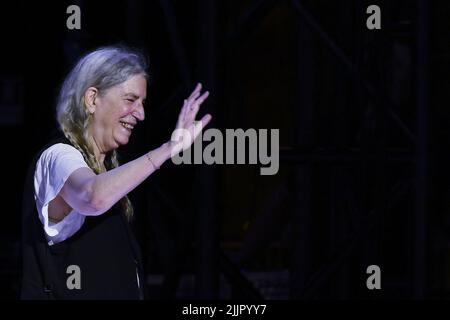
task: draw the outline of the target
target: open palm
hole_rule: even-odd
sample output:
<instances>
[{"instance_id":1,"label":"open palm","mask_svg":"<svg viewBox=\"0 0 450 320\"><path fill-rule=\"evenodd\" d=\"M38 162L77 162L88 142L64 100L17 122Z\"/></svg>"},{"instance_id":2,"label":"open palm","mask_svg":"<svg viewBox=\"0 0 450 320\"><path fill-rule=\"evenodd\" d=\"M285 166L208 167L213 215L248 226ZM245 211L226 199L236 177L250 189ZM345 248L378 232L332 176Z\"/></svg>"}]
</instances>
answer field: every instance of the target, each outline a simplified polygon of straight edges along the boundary
<instances>
[{"instance_id":1,"label":"open palm","mask_svg":"<svg viewBox=\"0 0 450 320\"><path fill-rule=\"evenodd\" d=\"M202 85L199 83L189 97L185 100L177 121L176 127L171 137L172 147L172 155L174 155L189 148L203 129L209 122L213 117L209 114L204 115L201 120L197 121L195 119L201 105L205 101L209 94L208 90L202 94L201 93Z\"/></svg>"}]
</instances>

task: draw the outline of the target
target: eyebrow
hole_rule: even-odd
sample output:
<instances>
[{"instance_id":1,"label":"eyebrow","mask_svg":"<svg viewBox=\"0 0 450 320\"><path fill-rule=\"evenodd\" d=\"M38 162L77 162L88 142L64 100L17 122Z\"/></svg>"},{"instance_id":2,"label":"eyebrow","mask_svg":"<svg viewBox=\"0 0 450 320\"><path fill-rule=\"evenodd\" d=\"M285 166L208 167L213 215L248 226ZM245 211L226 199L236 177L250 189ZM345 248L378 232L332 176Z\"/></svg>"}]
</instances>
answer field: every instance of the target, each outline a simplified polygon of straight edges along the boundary
<instances>
[{"instance_id":1,"label":"eyebrow","mask_svg":"<svg viewBox=\"0 0 450 320\"><path fill-rule=\"evenodd\" d=\"M122 96L125 97L130 97L137 100L138 98L139 100L139 95L137 95L133 93L126 93ZM143 102L147 101L146 100L146 96L144 99L143 97Z\"/></svg>"},{"instance_id":2,"label":"eyebrow","mask_svg":"<svg viewBox=\"0 0 450 320\"><path fill-rule=\"evenodd\" d=\"M125 92L124 97L131 97L135 99L138 99L139 97L139 96L133 93L126 93Z\"/></svg>"}]
</instances>

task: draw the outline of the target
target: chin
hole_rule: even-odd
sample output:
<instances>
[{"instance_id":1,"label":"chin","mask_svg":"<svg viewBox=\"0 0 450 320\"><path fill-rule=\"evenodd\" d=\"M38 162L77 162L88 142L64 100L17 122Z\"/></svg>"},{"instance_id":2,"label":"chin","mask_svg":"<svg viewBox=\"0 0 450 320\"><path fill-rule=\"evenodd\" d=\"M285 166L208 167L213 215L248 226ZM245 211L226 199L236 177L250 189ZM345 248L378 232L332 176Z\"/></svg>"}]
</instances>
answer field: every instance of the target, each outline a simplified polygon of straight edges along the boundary
<instances>
[{"instance_id":1,"label":"chin","mask_svg":"<svg viewBox=\"0 0 450 320\"><path fill-rule=\"evenodd\" d=\"M120 128L121 130L117 132L115 132L113 136L114 140L114 141L117 145L117 147L128 144L129 141L131 136L131 132L122 132L123 128Z\"/></svg>"},{"instance_id":2,"label":"chin","mask_svg":"<svg viewBox=\"0 0 450 320\"><path fill-rule=\"evenodd\" d=\"M118 145L119 146L128 144L129 140L130 137L120 136L119 138L118 136L116 140L115 138L115 140Z\"/></svg>"},{"instance_id":3,"label":"chin","mask_svg":"<svg viewBox=\"0 0 450 320\"><path fill-rule=\"evenodd\" d=\"M121 138L123 139L117 139L116 142L117 148L121 146L127 145L129 141L129 139L125 139Z\"/></svg>"}]
</instances>

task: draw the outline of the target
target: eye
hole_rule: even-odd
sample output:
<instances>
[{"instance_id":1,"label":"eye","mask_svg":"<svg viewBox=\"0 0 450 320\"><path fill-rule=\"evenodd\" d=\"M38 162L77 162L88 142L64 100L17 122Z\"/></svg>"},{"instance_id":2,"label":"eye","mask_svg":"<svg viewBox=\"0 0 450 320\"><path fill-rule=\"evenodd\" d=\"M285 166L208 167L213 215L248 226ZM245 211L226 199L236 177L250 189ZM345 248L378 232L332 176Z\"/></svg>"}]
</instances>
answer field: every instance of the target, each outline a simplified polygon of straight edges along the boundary
<instances>
[{"instance_id":1,"label":"eye","mask_svg":"<svg viewBox=\"0 0 450 320\"><path fill-rule=\"evenodd\" d=\"M129 98L127 98L126 101L128 101L132 103L136 100Z\"/></svg>"}]
</instances>

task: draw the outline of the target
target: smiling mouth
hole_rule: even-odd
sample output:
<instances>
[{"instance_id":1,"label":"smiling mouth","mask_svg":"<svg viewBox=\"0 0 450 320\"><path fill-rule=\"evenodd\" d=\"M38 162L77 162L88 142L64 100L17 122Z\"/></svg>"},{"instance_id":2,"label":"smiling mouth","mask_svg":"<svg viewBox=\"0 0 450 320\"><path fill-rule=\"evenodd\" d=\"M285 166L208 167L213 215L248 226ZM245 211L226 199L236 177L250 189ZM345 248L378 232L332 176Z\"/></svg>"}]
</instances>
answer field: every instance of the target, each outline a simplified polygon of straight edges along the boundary
<instances>
[{"instance_id":1,"label":"smiling mouth","mask_svg":"<svg viewBox=\"0 0 450 320\"><path fill-rule=\"evenodd\" d=\"M135 127L134 126L128 123L120 121L121 125L127 129L131 130Z\"/></svg>"}]
</instances>

